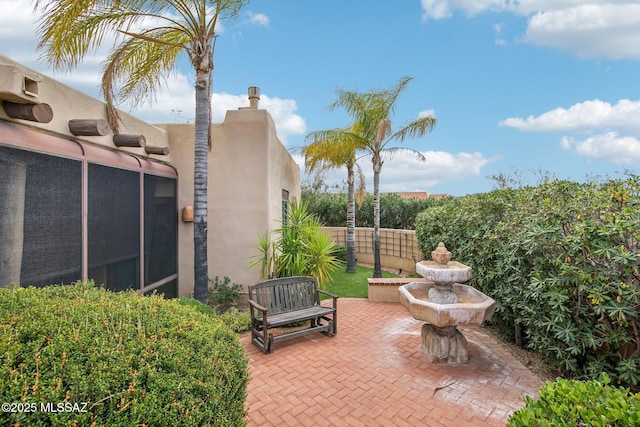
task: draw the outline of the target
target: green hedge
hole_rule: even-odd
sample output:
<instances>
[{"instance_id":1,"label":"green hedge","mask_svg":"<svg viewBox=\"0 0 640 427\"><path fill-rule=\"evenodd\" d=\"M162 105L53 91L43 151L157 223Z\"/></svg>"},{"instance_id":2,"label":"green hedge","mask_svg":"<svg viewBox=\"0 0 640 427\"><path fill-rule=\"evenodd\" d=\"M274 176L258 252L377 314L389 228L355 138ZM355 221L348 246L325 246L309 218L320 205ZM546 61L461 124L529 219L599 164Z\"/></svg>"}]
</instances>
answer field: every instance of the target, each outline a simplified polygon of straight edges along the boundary
<instances>
[{"instance_id":1,"label":"green hedge","mask_svg":"<svg viewBox=\"0 0 640 427\"><path fill-rule=\"evenodd\" d=\"M555 382L549 382L539 391L539 399L534 401L529 396L525 397L526 406L510 415L507 427L556 427L565 426L570 427L579 426L602 427L624 427L640 425L640 396L631 394L627 388L609 386L609 378L605 373L599 380L582 381L559 379Z\"/></svg>"},{"instance_id":2,"label":"green hedge","mask_svg":"<svg viewBox=\"0 0 640 427\"><path fill-rule=\"evenodd\" d=\"M443 201L432 199L421 200L415 199L404 199L393 193L381 194L380 202L381 206L380 224L381 228L400 229L414 229L417 215L425 209L439 205ZM340 227L346 227L347 199L346 194L316 193L307 191L303 193L302 198L308 205L309 213L317 215L325 226ZM367 193L360 204L356 204L356 227L373 227L373 195Z\"/></svg>"},{"instance_id":3,"label":"green hedge","mask_svg":"<svg viewBox=\"0 0 640 427\"><path fill-rule=\"evenodd\" d=\"M165 300L158 296L141 297L132 292L115 293L97 289L91 284L78 284L70 286L53 286L40 289L32 288L0 289L0 394L2 402L22 404L12 409L26 408L37 409L32 413L19 412L0 413L1 425L141 425L154 426L177 425L192 426L196 425L237 426L246 424L245 402L248 379L248 361L237 336L221 322L175 300ZM76 404L73 412L44 412L40 404Z\"/></svg>"},{"instance_id":4,"label":"green hedge","mask_svg":"<svg viewBox=\"0 0 640 427\"><path fill-rule=\"evenodd\" d=\"M429 209L418 217L416 231L420 249L427 256L442 240L452 252L454 259L470 265L474 270L473 285L498 301L492 322L507 339L516 340L546 356L548 361L564 375L573 378L593 379L605 371L618 383L638 390L640 382L640 179L636 175L627 179L583 184L564 181L556 181L537 187L498 190L451 200L440 206Z\"/></svg>"}]
</instances>

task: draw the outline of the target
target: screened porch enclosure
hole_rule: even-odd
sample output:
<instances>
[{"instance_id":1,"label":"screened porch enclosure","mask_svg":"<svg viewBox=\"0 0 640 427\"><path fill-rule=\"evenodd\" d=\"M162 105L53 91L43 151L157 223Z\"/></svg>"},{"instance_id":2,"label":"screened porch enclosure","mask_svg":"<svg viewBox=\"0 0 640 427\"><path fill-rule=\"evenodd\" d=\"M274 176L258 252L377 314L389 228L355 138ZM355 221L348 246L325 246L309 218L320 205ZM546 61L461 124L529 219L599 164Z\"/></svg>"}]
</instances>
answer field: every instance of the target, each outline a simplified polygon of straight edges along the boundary
<instances>
[{"instance_id":1,"label":"screened porch enclosure","mask_svg":"<svg viewBox=\"0 0 640 427\"><path fill-rule=\"evenodd\" d=\"M157 290L169 297L177 296L177 174L171 166L126 153L118 152L0 122L0 286L45 286L55 284L69 284L81 279L93 279L97 285L113 290L133 289L145 294Z\"/></svg>"}]
</instances>

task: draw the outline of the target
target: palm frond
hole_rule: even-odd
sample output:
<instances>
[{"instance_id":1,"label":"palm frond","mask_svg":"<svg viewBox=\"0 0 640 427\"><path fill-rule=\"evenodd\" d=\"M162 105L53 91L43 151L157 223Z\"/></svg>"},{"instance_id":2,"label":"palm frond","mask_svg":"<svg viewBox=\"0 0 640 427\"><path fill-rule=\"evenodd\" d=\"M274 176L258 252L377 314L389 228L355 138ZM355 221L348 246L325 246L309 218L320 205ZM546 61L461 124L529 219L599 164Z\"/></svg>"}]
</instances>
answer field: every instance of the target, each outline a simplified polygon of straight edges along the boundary
<instances>
[{"instance_id":1,"label":"palm frond","mask_svg":"<svg viewBox=\"0 0 640 427\"><path fill-rule=\"evenodd\" d=\"M356 150L363 146L365 142L360 136L352 132L348 129L330 129L332 130L317 131L309 133L306 137L307 144L300 150L305 157L305 165L309 171L319 170L318 171L341 167L355 159Z\"/></svg>"},{"instance_id":2,"label":"palm frond","mask_svg":"<svg viewBox=\"0 0 640 427\"><path fill-rule=\"evenodd\" d=\"M182 44L173 43L169 41L153 37L143 34L135 33L122 30L117 31L121 33L129 36L135 38L143 40L148 42L160 44L164 44L168 45L182 49L186 49L186 46Z\"/></svg>"},{"instance_id":3,"label":"palm frond","mask_svg":"<svg viewBox=\"0 0 640 427\"><path fill-rule=\"evenodd\" d=\"M424 136L426 133L432 131L438 121L434 118L429 116L427 117L421 117L411 122L404 126L389 137L389 140L396 140L401 142L408 138L412 138Z\"/></svg>"},{"instance_id":4,"label":"palm frond","mask_svg":"<svg viewBox=\"0 0 640 427\"><path fill-rule=\"evenodd\" d=\"M390 147L392 148L385 149L384 152L387 156L387 157L392 158L396 153L401 152L406 152L414 154L419 161L426 162L427 160L426 156L421 152L418 150L406 147Z\"/></svg>"},{"instance_id":5,"label":"palm frond","mask_svg":"<svg viewBox=\"0 0 640 427\"><path fill-rule=\"evenodd\" d=\"M408 84L413 78L409 76L404 76L406 77L402 77L396 85L388 91L385 92L385 96L381 97L386 109L387 115L390 116L395 113L395 107L397 104L397 100L399 96L404 90Z\"/></svg>"},{"instance_id":6,"label":"palm frond","mask_svg":"<svg viewBox=\"0 0 640 427\"><path fill-rule=\"evenodd\" d=\"M107 106L107 111L110 124L116 134L119 128L118 122L119 118L114 104L130 98L134 107L153 96L166 80L167 74L172 71L176 63L177 56L184 50L185 34L170 28L162 28L146 32L147 37L132 37L120 44L109 56L105 62L102 83L102 90ZM148 39L166 40L166 43L156 43Z\"/></svg>"},{"instance_id":7,"label":"palm frond","mask_svg":"<svg viewBox=\"0 0 640 427\"><path fill-rule=\"evenodd\" d=\"M380 146L387 138L387 136L391 134L391 122L388 118L384 118L379 121L376 126L376 133L375 140L376 146Z\"/></svg>"}]
</instances>

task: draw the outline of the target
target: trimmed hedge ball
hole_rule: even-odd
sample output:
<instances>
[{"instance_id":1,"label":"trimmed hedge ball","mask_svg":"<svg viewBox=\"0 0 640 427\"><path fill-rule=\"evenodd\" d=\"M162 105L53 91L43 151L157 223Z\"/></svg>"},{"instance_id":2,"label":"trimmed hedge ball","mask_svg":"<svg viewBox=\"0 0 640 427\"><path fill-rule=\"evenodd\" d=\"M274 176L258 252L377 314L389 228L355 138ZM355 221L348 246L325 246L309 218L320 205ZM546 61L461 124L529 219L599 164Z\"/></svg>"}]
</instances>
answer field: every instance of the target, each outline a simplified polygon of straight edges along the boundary
<instances>
[{"instance_id":1,"label":"trimmed hedge ball","mask_svg":"<svg viewBox=\"0 0 640 427\"><path fill-rule=\"evenodd\" d=\"M14 406L0 413L1 424L80 426L100 425L191 426L237 426L246 424L245 402L247 397L248 361L237 335L220 321L174 300L165 300L159 296L142 297L133 292L111 292L96 288L92 283L78 283L74 285L33 288L0 289L0 398Z\"/></svg>"}]
</instances>

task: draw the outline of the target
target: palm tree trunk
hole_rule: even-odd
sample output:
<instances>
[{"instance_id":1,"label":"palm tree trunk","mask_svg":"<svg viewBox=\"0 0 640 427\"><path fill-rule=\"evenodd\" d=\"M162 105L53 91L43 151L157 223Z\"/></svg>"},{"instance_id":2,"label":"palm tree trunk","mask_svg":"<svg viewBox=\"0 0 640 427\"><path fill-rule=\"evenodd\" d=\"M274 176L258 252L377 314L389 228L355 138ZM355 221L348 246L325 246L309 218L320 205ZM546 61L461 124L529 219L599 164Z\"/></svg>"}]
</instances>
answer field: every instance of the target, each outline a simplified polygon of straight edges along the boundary
<instances>
[{"instance_id":1,"label":"palm tree trunk","mask_svg":"<svg viewBox=\"0 0 640 427\"><path fill-rule=\"evenodd\" d=\"M356 242L355 235L355 197L353 164L347 164L348 176L347 175L348 191L347 218L347 234L346 238L347 254L347 260L346 273L356 273L356 265L355 246Z\"/></svg>"},{"instance_id":2,"label":"palm tree trunk","mask_svg":"<svg viewBox=\"0 0 640 427\"><path fill-rule=\"evenodd\" d=\"M207 239L208 216L207 195L208 173L208 147L210 120L209 114L210 88L209 84L211 69L207 70L197 70L196 96L195 137L194 180L194 298L203 303L207 304L208 294L208 262Z\"/></svg>"},{"instance_id":3,"label":"palm tree trunk","mask_svg":"<svg viewBox=\"0 0 640 427\"><path fill-rule=\"evenodd\" d=\"M382 278L380 254L380 203L379 180L382 163L379 159L374 158L373 163L374 176L373 181L374 179L374 267L373 278Z\"/></svg>"}]
</instances>

